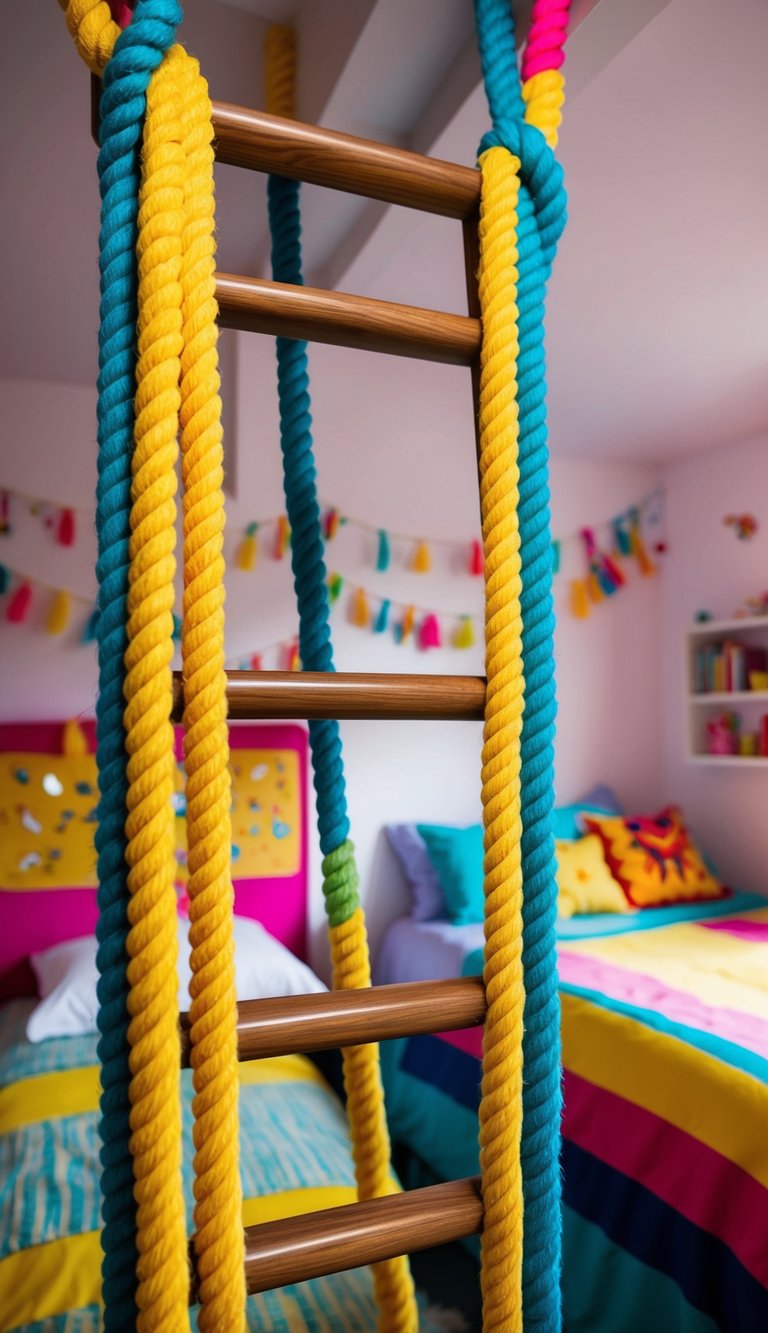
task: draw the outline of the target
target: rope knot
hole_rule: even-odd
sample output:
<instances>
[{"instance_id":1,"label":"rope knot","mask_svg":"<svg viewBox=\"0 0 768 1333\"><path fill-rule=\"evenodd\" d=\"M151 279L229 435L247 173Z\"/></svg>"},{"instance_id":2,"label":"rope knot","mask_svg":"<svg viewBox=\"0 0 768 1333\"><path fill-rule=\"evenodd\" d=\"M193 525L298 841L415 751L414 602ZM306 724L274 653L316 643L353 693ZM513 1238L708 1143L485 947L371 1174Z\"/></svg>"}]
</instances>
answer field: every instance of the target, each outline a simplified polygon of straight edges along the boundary
<instances>
[{"instance_id":1,"label":"rope knot","mask_svg":"<svg viewBox=\"0 0 768 1333\"><path fill-rule=\"evenodd\" d=\"M483 136L478 152L478 159L491 148L503 148L519 160L521 183L531 200L545 262L551 263L567 220L567 202L563 170L544 134L539 128L520 118L504 118L494 120L493 128Z\"/></svg>"}]
</instances>

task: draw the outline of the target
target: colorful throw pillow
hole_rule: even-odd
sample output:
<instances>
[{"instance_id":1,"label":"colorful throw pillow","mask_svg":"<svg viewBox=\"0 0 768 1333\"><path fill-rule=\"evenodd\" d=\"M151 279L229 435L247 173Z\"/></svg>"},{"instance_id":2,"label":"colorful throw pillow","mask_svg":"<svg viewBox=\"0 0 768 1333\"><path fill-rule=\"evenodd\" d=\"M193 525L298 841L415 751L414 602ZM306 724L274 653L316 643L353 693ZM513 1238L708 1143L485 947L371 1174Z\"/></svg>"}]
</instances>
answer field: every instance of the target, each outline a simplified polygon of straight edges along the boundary
<instances>
[{"instance_id":1,"label":"colorful throw pillow","mask_svg":"<svg viewBox=\"0 0 768 1333\"><path fill-rule=\"evenodd\" d=\"M630 909L624 891L611 873L604 856L602 841L598 836L592 834L574 841L556 840L558 900L558 916L565 918L586 913L627 913Z\"/></svg>"},{"instance_id":2,"label":"colorful throw pillow","mask_svg":"<svg viewBox=\"0 0 768 1333\"><path fill-rule=\"evenodd\" d=\"M389 843L399 863L411 894L412 906L411 917L417 921L428 921L446 917L446 905L438 874L431 860L425 843L414 824L386 825L386 832Z\"/></svg>"},{"instance_id":3,"label":"colorful throw pillow","mask_svg":"<svg viewBox=\"0 0 768 1333\"><path fill-rule=\"evenodd\" d=\"M581 837L584 832L583 819L586 814L606 816L623 814L621 806L611 788L604 784L598 784L589 791L579 800L568 805L555 807L553 811L553 830L555 839L572 841Z\"/></svg>"},{"instance_id":4,"label":"colorful throw pillow","mask_svg":"<svg viewBox=\"0 0 768 1333\"><path fill-rule=\"evenodd\" d=\"M615 817L585 816L586 829L600 836L610 869L623 888L630 903L639 908L725 897L728 892L709 871L703 857L692 841L678 809L670 806L654 816Z\"/></svg>"},{"instance_id":5,"label":"colorful throw pillow","mask_svg":"<svg viewBox=\"0 0 768 1333\"><path fill-rule=\"evenodd\" d=\"M424 841L432 864L437 873L444 898L447 916L455 925L464 925L483 921L484 914L483 869L484 854L482 826L478 824L466 828L418 824L416 829Z\"/></svg>"}]
</instances>

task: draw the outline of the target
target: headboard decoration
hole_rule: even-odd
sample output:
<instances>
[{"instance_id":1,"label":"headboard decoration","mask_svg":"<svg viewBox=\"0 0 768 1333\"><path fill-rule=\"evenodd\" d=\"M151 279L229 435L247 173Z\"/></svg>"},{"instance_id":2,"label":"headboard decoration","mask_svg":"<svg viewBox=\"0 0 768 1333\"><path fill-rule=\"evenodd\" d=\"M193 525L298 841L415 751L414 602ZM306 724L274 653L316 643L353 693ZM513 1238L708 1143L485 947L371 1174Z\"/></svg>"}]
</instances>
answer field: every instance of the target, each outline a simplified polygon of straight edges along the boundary
<instances>
[{"instance_id":1,"label":"headboard decoration","mask_svg":"<svg viewBox=\"0 0 768 1333\"><path fill-rule=\"evenodd\" d=\"M94 722L0 723L0 1000L36 992L28 955L65 940L91 933L96 925L96 882L93 840L98 799ZM307 842L307 733L297 725L234 724L230 726L232 793L232 864L236 914L258 920L302 959L306 954ZM186 895L186 830L181 728L176 729L177 888L182 912Z\"/></svg>"}]
</instances>

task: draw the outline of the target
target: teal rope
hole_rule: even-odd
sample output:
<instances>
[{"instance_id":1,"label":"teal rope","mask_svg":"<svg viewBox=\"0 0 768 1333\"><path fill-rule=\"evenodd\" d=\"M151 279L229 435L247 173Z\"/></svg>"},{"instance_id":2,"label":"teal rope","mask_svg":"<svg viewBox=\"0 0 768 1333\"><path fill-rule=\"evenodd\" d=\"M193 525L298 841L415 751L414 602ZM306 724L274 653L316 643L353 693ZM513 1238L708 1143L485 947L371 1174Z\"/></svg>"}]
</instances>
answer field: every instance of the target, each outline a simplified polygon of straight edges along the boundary
<instances>
[{"instance_id":1,"label":"teal rope","mask_svg":"<svg viewBox=\"0 0 768 1333\"><path fill-rule=\"evenodd\" d=\"M549 1332L561 1328L561 1191L559 1158L561 1105L560 1026L556 954L557 893L552 822L554 767L555 702L551 541L550 530L544 339L544 311L547 279L567 214L562 172L542 134L523 120L525 110L517 68L513 18L508 0L475 0L477 32L493 129L483 140L481 150L500 143L520 158L522 177L518 214L520 348L518 362L522 646L525 698L521 745L524 1005L522 1171L524 1199L523 1263L523 1316L525 1329Z\"/></svg>"},{"instance_id":2,"label":"teal rope","mask_svg":"<svg viewBox=\"0 0 768 1333\"><path fill-rule=\"evenodd\" d=\"M292 535L291 558L299 615L299 653L305 670L331 672L334 668L329 619L329 601L313 445L307 345L304 341L277 338L278 391L286 509ZM324 857L324 889L329 922L332 927L346 921L359 906L358 879L349 831L341 738L337 720L310 721L309 732L320 844ZM272 270L275 281L303 286L299 183L270 175L268 182L268 205L272 247Z\"/></svg>"},{"instance_id":3,"label":"teal rope","mask_svg":"<svg viewBox=\"0 0 768 1333\"><path fill-rule=\"evenodd\" d=\"M136 1327L136 1226L130 1139L127 950L128 906L125 827L127 786L123 707L124 654L127 643L128 561L137 301L136 246L139 180L139 156L148 83L172 41L183 13L175 0L138 0L131 26L120 36L103 76L98 171L101 200L100 260L101 290L99 344L97 498L98 661L99 681L96 715L99 800L96 845L98 860L98 897L97 952L101 1078L100 1157L102 1173L102 1292L105 1305L104 1328L109 1333Z\"/></svg>"}]
</instances>

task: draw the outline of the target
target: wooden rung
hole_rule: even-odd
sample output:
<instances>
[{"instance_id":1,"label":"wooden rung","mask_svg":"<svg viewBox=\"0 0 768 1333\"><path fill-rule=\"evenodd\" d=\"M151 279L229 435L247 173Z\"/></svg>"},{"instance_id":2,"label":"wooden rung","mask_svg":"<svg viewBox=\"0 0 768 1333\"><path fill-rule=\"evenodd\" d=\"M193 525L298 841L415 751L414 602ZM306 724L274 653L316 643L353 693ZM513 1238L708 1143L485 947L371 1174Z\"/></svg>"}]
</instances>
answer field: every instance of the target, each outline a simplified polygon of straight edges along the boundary
<instances>
[{"instance_id":1,"label":"wooden rung","mask_svg":"<svg viewBox=\"0 0 768 1333\"><path fill-rule=\"evenodd\" d=\"M486 1010L484 983L480 976L456 979L387 985L357 990L339 990L316 994L295 995L240 1002L237 1007L238 1057L241 1061L340 1048L395 1038L468 1028L482 1024ZM185 1013L181 1016L183 1065L189 1064L189 1018Z\"/></svg>"},{"instance_id":2,"label":"wooden rung","mask_svg":"<svg viewBox=\"0 0 768 1333\"><path fill-rule=\"evenodd\" d=\"M483 1209L479 1178L469 1178L352 1204L246 1228L246 1286L250 1294L373 1263L455 1241L482 1231Z\"/></svg>"},{"instance_id":3,"label":"wooden rung","mask_svg":"<svg viewBox=\"0 0 768 1333\"><path fill-rule=\"evenodd\" d=\"M465 676L249 671L227 671L228 714L231 720L299 719L482 720L485 706L485 682L484 678ZM183 684L180 672L175 672L173 720L180 720L183 712Z\"/></svg>"},{"instance_id":4,"label":"wooden rung","mask_svg":"<svg viewBox=\"0 0 768 1333\"><path fill-rule=\"evenodd\" d=\"M219 324L224 327L456 365L471 365L480 351L480 321L474 318L352 295L240 276L219 273L216 277L216 295L219 306Z\"/></svg>"},{"instance_id":5,"label":"wooden rung","mask_svg":"<svg viewBox=\"0 0 768 1333\"><path fill-rule=\"evenodd\" d=\"M479 174L476 170L373 142L225 103L213 103L216 159L227 164L272 173L346 192L449 217L465 220L479 208Z\"/></svg>"}]
</instances>

